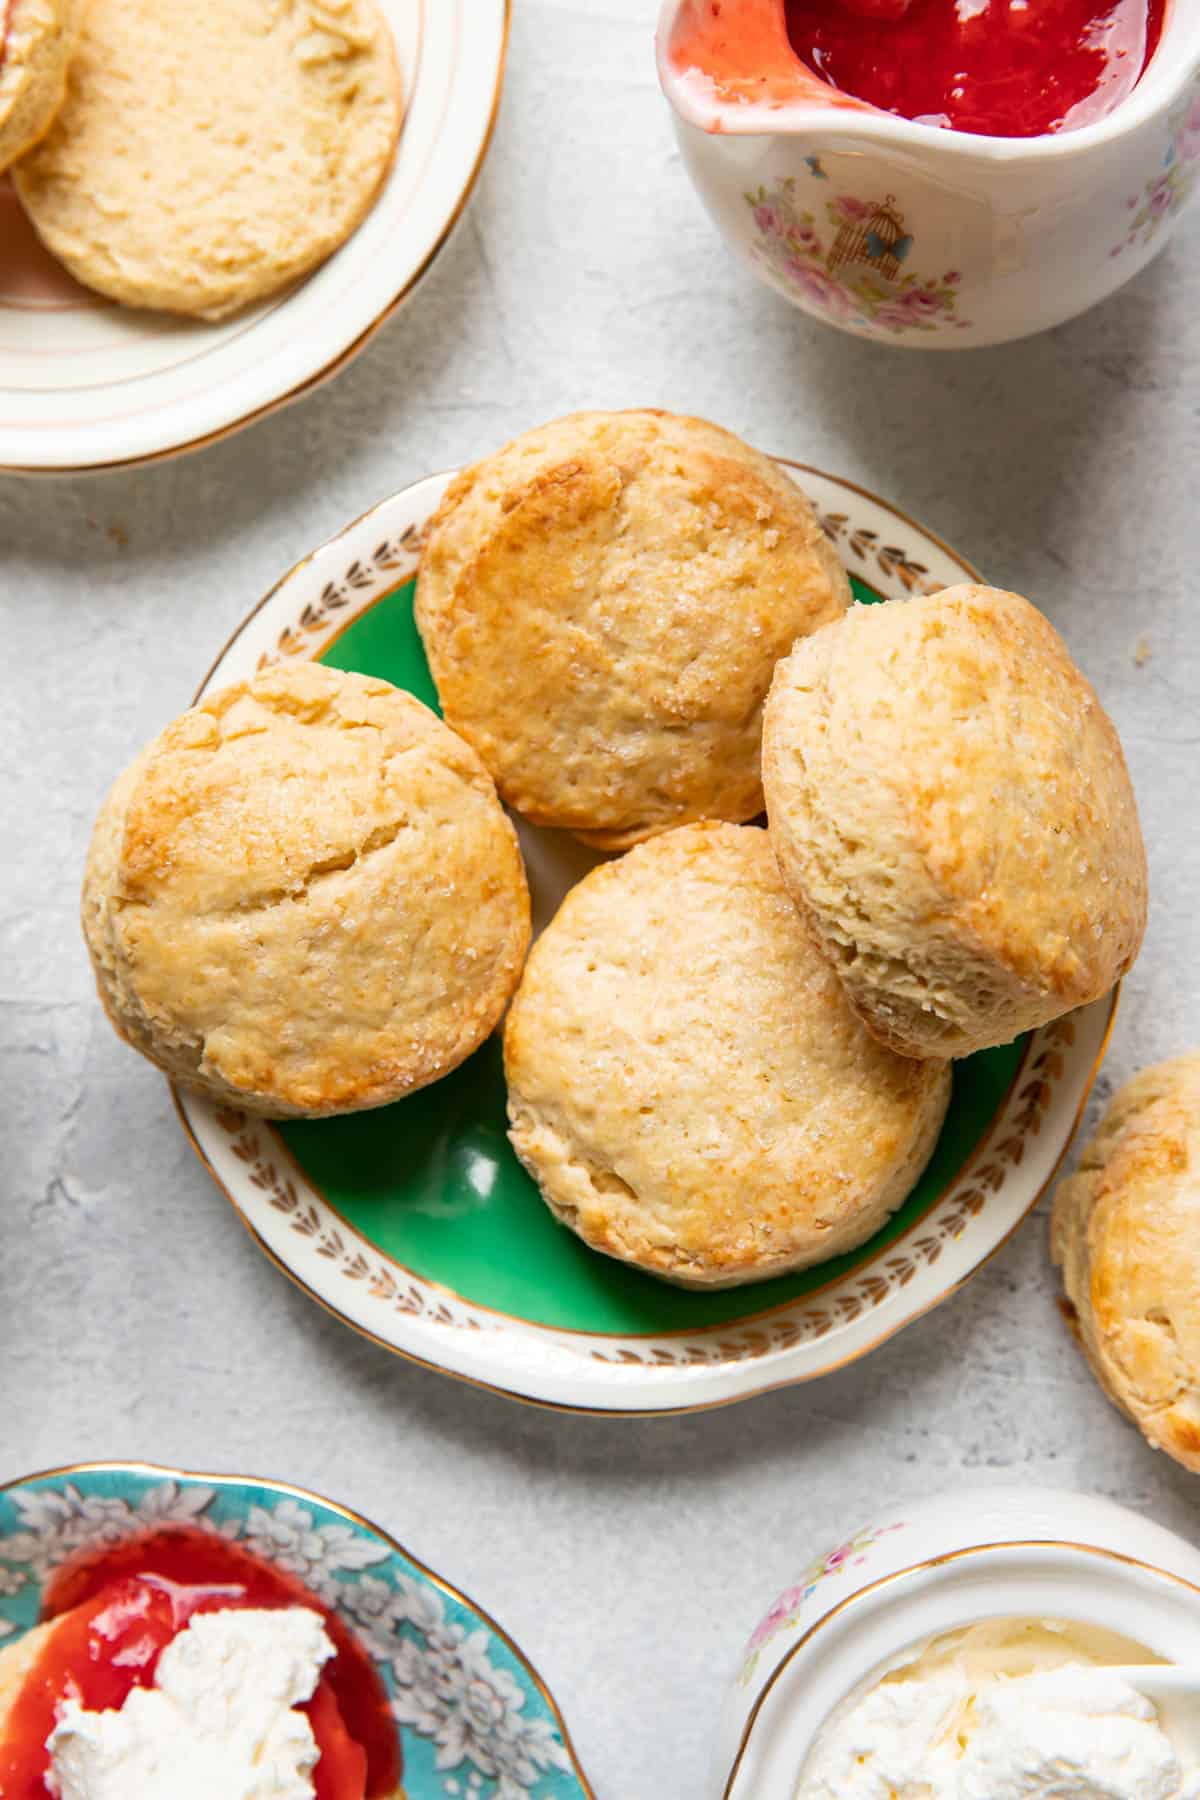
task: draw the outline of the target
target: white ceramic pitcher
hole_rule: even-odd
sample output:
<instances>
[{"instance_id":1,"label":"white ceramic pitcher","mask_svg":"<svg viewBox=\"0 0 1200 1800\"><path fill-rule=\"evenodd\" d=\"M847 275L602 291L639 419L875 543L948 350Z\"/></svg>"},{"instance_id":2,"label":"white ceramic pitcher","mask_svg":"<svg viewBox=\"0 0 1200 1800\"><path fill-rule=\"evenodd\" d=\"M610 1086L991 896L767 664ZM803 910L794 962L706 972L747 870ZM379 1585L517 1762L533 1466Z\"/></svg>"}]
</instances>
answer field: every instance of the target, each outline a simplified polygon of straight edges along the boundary
<instances>
[{"instance_id":1,"label":"white ceramic pitcher","mask_svg":"<svg viewBox=\"0 0 1200 1800\"><path fill-rule=\"evenodd\" d=\"M1076 130L1026 139L979 136L918 125L836 92L811 74L789 46L782 0L665 0L658 30L658 65L689 173L724 236L769 283L806 311L856 335L906 346L954 348L1000 342L1051 327L1097 303L1139 271L1166 242L1200 177L1200 0L1171 0L1158 49L1132 93L1103 120ZM715 80L682 48L700 33L737 42L740 60Z\"/></svg>"}]
</instances>

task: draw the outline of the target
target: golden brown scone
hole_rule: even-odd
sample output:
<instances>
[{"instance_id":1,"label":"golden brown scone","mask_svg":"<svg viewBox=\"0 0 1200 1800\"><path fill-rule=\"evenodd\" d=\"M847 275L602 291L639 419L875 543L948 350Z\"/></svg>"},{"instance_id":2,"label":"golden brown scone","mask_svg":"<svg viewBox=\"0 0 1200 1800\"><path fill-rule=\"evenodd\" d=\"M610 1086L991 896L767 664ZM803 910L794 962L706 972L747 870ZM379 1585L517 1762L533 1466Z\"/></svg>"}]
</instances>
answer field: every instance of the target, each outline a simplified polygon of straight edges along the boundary
<instances>
[{"instance_id":1,"label":"golden brown scone","mask_svg":"<svg viewBox=\"0 0 1200 1800\"><path fill-rule=\"evenodd\" d=\"M1075 1335L1105 1392L1137 1425L1150 1443L1200 1473L1200 1053L1192 1053L1144 1070L1116 1092L1082 1155L1077 1173L1059 1186L1052 1209L1052 1258L1061 1267Z\"/></svg>"},{"instance_id":2,"label":"golden brown scone","mask_svg":"<svg viewBox=\"0 0 1200 1800\"><path fill-rule=\"evenodd\" d=\"M44 135L61 107L66 90L68 69L78 38L85 0L0 0L0 170L4 170Z\"/></svg>"},{"instance_id":3,"label":"golden brown scone","mask_svg":"<svg viewBox=\"0 0 1200 1800\"><path fill-rule=\"evenodd\" d=\"M223 689L174 721L118 780L95 827L84 886L83 923L102 999L119 1034L177 1080L268 1116L321 1115L381 1105L447 1074L478 1046L497 1024L519 976L529 937L529 897L515 833L477 756L421 703L384 682L305 662L263 669L250 683Z\"/></svg>"},{"instance_id":4,"label":"golden brown scone","mask_svg":"<svg viewBox=\"0 0 1200 1800\"><path fill-rule=\"evenodd\" d=\"M206 0L89 0L65 100L51 131L13 171L21 199L42 241L80 282L125 304L217 319L278 290L324 261L354 231L371 206L390 166L403 117L400 81L391 32L375 0Z\"/></svg>"},{"instance_id":5,"label":"golden brown scone","mask_svg":"<svg viewBox=\"0 0 1200 1800\"><path fill-rule=\"evenodd\" d=\"M761 710L774 665L795 639L843 612L852 598L847 578L807 499L778 466L731 434L705 421L643 410L575 414L530 432L463 473L451 485L431 526L417 587L416 616L445 716L477 748L506 802L540 825L566 827L597 848L620 848L699 816L745 820L762 811L760 764Z\"/></svg>"},{"instance_id":6,"label":"golden brown scone","mask_svg":"<svg viewBox=\"0 0 1200 1800\"><path fill-rule=\"evenodd\" d=\"M884 1042L908 1056L960 1056L1003 1042L1106 993L1132 964L1142 943L1146 914L1146 863L1133 793L1117 732L1059 637L1041 613L1018 595L969 584L926 597L854 608L841 622L798 644L776 673L764 724L764 776L771 835L785 881L867 1025Z\"/></svg>"},{"instance_id":7,"label":"golden brown scone","mask_svg":"<svg viewBox=\"0 0 1200 1800\"><path fill-rule=\"evenodd\" d=\"M675 829L594 870L571 891L532 952L504 1033L511 1142L554 1212L594 1248L684 1286L728 1286L784 1273L847 1251L869 1238L906 1197L932 1152L951 1092L949 1065L900 1058L875 1042L855 1015L784 890L765 832L755 827L699 823Z\"/></svg>"}]
</instances>

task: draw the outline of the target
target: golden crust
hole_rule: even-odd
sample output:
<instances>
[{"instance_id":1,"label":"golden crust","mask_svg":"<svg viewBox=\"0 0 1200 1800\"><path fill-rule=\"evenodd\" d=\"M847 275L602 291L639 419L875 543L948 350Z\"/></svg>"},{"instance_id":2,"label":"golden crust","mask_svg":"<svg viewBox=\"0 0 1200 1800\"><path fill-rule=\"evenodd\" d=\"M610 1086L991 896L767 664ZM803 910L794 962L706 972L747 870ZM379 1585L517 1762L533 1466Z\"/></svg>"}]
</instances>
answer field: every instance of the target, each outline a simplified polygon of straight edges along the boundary
<instances>
[{"instance_id":1,"label":"golden crust","mask_svg":"<svg viewBox=\"0 0 1200 1800\"><path fill-rule=\"evenodd\" d=\"M783 876L865 1022L882 1041L910 1056L959 1056L1002 1042L1104 994L1132 966L1145 932L1147 868L1134 797L1117 732L1045 616L1018 595L965 585L929 597L853 609L841 622L798 644L776 672L764 723L764 778L771 834Z\"/></svg>"},{"instance_id":2,"label":"golden crust","mask_svg":"<svg viewBox=\"0 0 1200 1800\"><path fill-rule=\"evenodd\" d=\"M701 822L676 829L595 870L570 892L531 954L504 1033L512 1143L554 1212L592 1247L682 1285L716 1287L756 1280L819 1262L866 1241L906 1197L934 1148L950 1092L949 1065L903 1059L877 1044L857 1019L786 895L763 830Z\"/></svg>"},{"instance_id":3,"label":"golden crust","mask_svg":"<svg viewBox=\"0 0 1200 1800\"><path fill-rule=\"evenodd\" d=\"M691 818L750 819L762 810L760 767L761 711L774 664L796 637L839 615L851 601L848 580L809 503L779 467L728 432L701 420L637 409L621 413L579 413L531 431L455 479L429 530L417 589L416 616L446 719L476 747L508 803L539 824L569 828L598 848L622 848Z\"/></svg>"},{"instance_id":4,"label":"golden crust","mask_svg":"<svg viewBox=\"0 0 1200 1800\"><path fill-rule=\"evenodd\" d=\"M68 69L77 43L84 0L8 0L7 6L0 2L0 170L4 170L48 132L65 97Z\"/></svg>"},{"instance_id":5,"label":"golden crust","mask_svg":"<svg viewBox=\"0 0 1200 1800\"><path fill-rule=\"evenodd\" d=\"M79 281L125 304L217 319L277 290L321 263L351 235L371 207L392 161L404 111L394 42L375 0L210 0L198 7L181 0L89 0L64 102L52 129L14 171L21 200L47 247Z\"/></svg>"},{"instance_id":6,"label":"golden crust","mask_svg":"<svg viewBox=\"0 0 1200 1800\"><path fill-rule=\"evenodd\" d=\"M1052 1256L1061 1269L1074 1332L1100 1384L1115 1404L1135 1422L1150 1444L1200 1473L1200 1122L1200 1053L1191 1053L1144 1070L1116 1093L1082 1155L1077 1173L1059 1185L1054 1201L1051 1230Z\"/></svg>"},{"instance_id":7,"label":"golden crust","mask_svg":"<svg viewBox=\"0 0 1200 1800\"><path fill-rule=\"evenodd\" d=\"M447 1074L478 1046L497 1024L518 978L529 940L529 897L516 835L477 756L421 703L383 681L295 662L262 670L251 682L219 691L173 722L117 782L96 824L85 879L82 919L103 1002L120 1034L174 1078L246 1108L271 1115L320 1115L382 1105Z\"/></svg>"}]
</instances>

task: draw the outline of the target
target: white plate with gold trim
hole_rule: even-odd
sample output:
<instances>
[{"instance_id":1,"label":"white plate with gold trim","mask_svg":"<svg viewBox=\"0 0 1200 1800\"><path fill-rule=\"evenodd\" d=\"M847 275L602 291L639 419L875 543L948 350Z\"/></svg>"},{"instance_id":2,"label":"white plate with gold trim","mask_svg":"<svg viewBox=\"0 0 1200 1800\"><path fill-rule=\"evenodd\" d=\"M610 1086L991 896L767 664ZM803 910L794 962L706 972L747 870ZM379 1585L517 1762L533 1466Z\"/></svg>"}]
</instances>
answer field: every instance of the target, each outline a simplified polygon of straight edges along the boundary
<instances>
[{"instance_id":1,"label":"white plate with gold trim","mask_svg":"<svg viewBox=\"0 0 1200 1800\"><path fill-rule=\"evenodd\" d=\"M77 286L40 246L8 180L0 175L0 467L34 472L111 466L196 448L299 396L343 367L414 288L459 219L486 153L500 100L511 0L379 0L395 35L405 93L405 119L394 167L371 212L348 242L316 272L284 293L223 323L211 324L119 307Z\"/></svg>"},{"instance_id":2,"label":"white plate with gold trim","mask_svg":"<svg viewBox=\"0 0 1200 1800\"><path fill-rule=\"evenodd\" d=\"M956 1064L955 1093L936 1155L910 1200L876 1239L851 1256L799 1276L715 1294L684 1293L595 1254L555 1223L505 1142L503 1074L494 1040L452 1076L390 1108L337 1120L269 1124L179 1090L179 1115L197 1151L263 1250L311 1296L362 1333L408 1358L527 1401L578 1410L635 1413L698 1410L820 1375L851 1362L948 1297L1014 1231L1052 1179L1070 1143L1112 1026L1115 995L1031 1035L1023 1043ZM293 569L262 601L219 655L200 692L244 678L271 661L312 656L384 676L432 701L435 696L411 617L412 584L424 531L450 477L432 477L383 502ZM793 464L864 598L884 600L977 577L969 563L886 503L835 477ZM571 839L520 824L538 924L545 923L566 889L596 859Z\"/></svg>"}]
</instances>

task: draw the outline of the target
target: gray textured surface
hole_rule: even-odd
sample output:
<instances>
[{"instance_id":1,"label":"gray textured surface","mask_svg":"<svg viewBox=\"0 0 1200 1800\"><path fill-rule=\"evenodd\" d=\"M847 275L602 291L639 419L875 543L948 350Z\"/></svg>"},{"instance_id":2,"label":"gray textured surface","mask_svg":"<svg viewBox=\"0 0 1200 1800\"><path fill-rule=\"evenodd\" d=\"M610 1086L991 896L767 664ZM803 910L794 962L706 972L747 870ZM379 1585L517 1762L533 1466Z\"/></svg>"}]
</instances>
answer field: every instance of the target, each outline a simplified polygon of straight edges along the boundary
<instances>
[{"instance_id":1,"label":"gray textured surface","mask_svg":"<svg viewBox=\"0 0 1200 1800\"><path fill-rule=\"evenodd\" d=\"M248 433L184 461L134 473L48 483L0 481L4 625L0 1082L0 1479L62 1461L121 1455L278 1475L328 1491L380 1520L500 1616L560 1696L601 1800L672 1800L696 1794L709 1758L717 1698L740 1636L810 1551L894 1498L988 1477L1074 1484L1121 1498L1182 1529L1196 1528L1197 1483L1146 1449L1094 1389L1057 1319L1040 1218L954 1301L869 1360L824 1382L710 1415L644 1423L564 1418L493 1399L395 1361L326 1317L259 1257L183 1142L160 1080L114 1040L95 1003L76 924L77 880L92 815L112 774L186 699L233 624L286 566L384 493L574 406L654 403L709 414L764 446L838 470L890 497L1049 610L1121 725L1139 792L1153 867L1153 918L1145 953L1128 986L1102 1088L1140 1064L1198 1042L1200 653L1195 608L1200 347L1200 216L1131 288L1085 319L1025 345L945 356L872 349L808 323L726 261L685 181L652 77L648 0L519 0L506 99L490 163L459 233L409 306L334 385Z\"/></svg>"}]
</instances>

